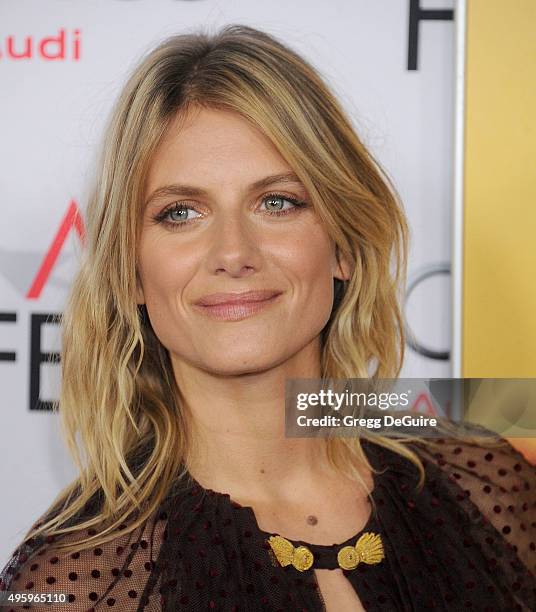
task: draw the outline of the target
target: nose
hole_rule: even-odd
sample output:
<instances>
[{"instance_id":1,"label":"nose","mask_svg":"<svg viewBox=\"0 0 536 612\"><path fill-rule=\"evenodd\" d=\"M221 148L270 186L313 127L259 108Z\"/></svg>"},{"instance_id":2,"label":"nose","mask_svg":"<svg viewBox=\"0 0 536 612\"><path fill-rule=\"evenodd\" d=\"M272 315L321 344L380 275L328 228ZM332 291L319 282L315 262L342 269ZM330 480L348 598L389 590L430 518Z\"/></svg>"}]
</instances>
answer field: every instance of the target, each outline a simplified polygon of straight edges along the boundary
<instances>
[{"instance_id":1,"label":"nose","mask_svg":"<svg viewBox=\"0 0 536 612\"><path fill-rule=\"evenodd\" d=\"M247 213L239 210L232 212L227 212L221 215L214 227L210 239L211 243L207 260L206 260L210 273L222 275L227 274L233 277L247 276L259 270L261 263L261 259L259 246L261 242L253 222L247 218Z\"/></svg>"}]
</instances>

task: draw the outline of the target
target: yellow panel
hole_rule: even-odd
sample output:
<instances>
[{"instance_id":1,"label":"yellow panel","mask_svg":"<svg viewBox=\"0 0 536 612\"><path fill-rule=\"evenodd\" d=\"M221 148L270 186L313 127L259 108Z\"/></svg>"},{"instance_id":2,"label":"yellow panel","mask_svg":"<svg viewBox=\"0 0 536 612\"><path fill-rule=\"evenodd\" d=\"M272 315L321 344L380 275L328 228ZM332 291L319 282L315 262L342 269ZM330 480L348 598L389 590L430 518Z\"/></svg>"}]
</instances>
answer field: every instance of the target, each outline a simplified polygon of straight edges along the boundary
<instances>
[{"instance_id":1,"label":"yellow panel","mask_svg":"<svg viewBox=\"0 0 536 612\"><path fill-rule=\"evenodd\" d=\"M467 0L467 29L465 180L462 369L464 377L536 377L536 34L536 0ZM536 439L511 438L510 442L536 463Z\"/></svg>"},{"instance_id":2,"label":"yellow panel","mask_svg":"<svg viewBox=\"0 0 536 612\"><path fill-rule=\"evenodd\" d=\"M462 369L464 377L536 377L536 34L536 0L467 0L467 31L464 250Z\"/></svg>"}]
</instances>

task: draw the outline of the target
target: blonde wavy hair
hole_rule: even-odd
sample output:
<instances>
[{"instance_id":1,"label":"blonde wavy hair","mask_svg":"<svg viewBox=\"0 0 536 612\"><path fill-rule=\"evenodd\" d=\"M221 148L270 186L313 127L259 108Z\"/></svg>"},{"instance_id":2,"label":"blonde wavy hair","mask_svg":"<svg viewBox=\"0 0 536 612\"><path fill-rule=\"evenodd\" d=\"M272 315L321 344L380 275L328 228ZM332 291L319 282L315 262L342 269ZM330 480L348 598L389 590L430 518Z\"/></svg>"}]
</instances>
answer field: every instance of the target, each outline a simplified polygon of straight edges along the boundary
<instances>
[{"instance_id":1,"label":"blonde wavy hair","mask_svg":"<svg viewBox=\"0 0 536 612\"><path fill-rule=\"evenodd\" d=\"M362 143L334 95L309 63L269 34L241 25L230 25L211 36L203 31L172 36L146 55L130 76L109 119L87 210L87 243L62 319L62 374L60 402L53 409L59 412L63 438L79 470L79 476L59 494L43 518L24 538L78 532L99 526L99 534L59 548L72 552L100 544L137 528L156 511L175 481L186 473L184 461L189 449L188 421L171 368L169 354L156 337L146 314L136 304L137 273L136 260L146 176L152 156L173 117L195 106L234 111L264 132L303 182L313 206L342 255L352 263L353 275L347 282L336 281L333 312L322 334L321 375L328 379L363 378L397 378L403 362L405 341L399 291L405 286L408 230L401 204L392 183ZM364 464L373 472L358 438L328 438L328 456L335 467L365 486L357 466ZM405 445L416 438L399 438L374 435L365 429L361 435L413 461L420 474L418 486L424 483L424 468L417 454ZM449 438L460 434L449 421L441 421L439 429ZM83 518L83 511L91 502L97 510L93 516ZM420 441L434 446L432 439Z\"/></svg>"}]
</instances>

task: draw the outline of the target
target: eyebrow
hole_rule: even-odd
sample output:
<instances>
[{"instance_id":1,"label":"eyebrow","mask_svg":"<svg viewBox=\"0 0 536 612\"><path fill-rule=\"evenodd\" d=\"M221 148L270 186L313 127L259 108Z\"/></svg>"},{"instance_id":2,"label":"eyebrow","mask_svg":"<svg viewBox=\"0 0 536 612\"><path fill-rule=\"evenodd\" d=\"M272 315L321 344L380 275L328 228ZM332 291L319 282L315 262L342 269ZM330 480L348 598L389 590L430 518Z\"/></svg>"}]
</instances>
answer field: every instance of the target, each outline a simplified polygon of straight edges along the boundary
<instances>
[{"instance_id":1,"label":"eyebrow","mask_svg":"<svg viewBox=\"0 0 536 612\"><path fill-rule=\"evenodd\" d=\"M184 196L188 197L207 196L208 192L205 189L184 184L174 183L173 184L165 185L154 190L145 203L145 207L159 199L171 196ZM284 173L267 176L252 183L248 186L247 191L252 192L265 188L277 183L295 183L302 187L304 187L297 175L293 172Z\"/></svg>"}]
</instances>

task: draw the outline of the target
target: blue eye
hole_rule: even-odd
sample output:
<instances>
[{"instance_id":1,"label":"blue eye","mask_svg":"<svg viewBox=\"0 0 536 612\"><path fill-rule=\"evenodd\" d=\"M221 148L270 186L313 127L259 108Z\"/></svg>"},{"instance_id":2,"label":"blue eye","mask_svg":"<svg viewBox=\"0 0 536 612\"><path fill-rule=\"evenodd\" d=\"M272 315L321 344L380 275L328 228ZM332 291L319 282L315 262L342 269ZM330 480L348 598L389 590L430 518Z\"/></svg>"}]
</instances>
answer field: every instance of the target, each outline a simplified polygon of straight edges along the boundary
<instances>
[{"instance_id":1,"label":"blue eye","mask_svg":"<svg viewBox=\"0 0 536 612\"><path fill-rule=\"evenodd\" d=\"M170 208L165 211L165 216L169 215L169 219L173 220L175 222L181 223L186 222L191 220L188 215L188 211L196 211L192 208L184 205L176 204ZM175 213L178 216L174 216Z\"/></svg>"},{"instance_id":2,"label":"blue eye","mask_svg":"<svg viewBox=\"0 0 536 612\"><path fill-rule=\"evenodd\" d=\"M267 203L271 207L275 207L275 209L268 209L267 212L271 215L279 215L291 213L296 208L302 208L307 206L307 203L296 198L275 193L269 194L263 197L263 203ZM283 207L285 202L291 203L292 207L285 209Z\"/></svg>"},{"instance_id":3,"label":"blue eye","mask_svg":"<svg viewBox=\"0 0 536 612\"><path fill-rule=\"evenodd\" d=\"M153 217L154 222L165 226L173 230L180 229L204 215L191 206L177 202L169 206ZM277 193L271 193L261 197L261 205L266 204L268 208L264 211L271 216L280 216L294 213L300 208L305 208L309 205L306 202L293 197ZM190 215L190 211L197 214L195 216Z\"/></svg>"},{"instance_id":4,"label":"blue eye","mask_svg":"<svg viewBox=\"0 0 536 612\"><path fill-rule=\"evenodd\" d=\"M197 212L193 207L187 206L179 203L175 203L162 211L154 217L155 222L170 226L176 226L185 225L197 217L190 218L189 211Z\"/></svg>"}]
</instances>

